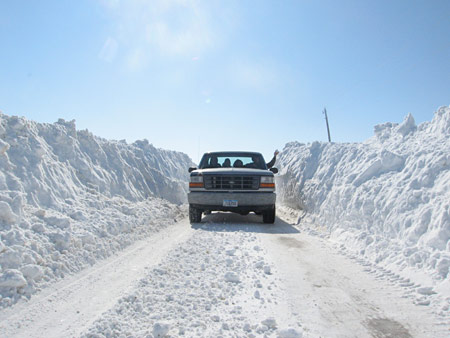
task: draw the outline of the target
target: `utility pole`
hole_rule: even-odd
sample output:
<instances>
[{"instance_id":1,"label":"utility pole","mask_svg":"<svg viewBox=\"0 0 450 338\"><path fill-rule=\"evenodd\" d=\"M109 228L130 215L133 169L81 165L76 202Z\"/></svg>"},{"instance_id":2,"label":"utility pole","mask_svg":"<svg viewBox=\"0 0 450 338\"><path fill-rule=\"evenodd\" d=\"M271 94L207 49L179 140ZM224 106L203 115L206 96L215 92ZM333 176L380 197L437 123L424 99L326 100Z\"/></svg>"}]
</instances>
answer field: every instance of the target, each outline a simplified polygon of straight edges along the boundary
<instances>
[{"instance_id":1,"label":"utility pole","mask_svg":"<svg viewBox=\"0 0 450 338\"><path fill-rule=\"evenodd\" d=\"M330 133L329 124L327 115L327 111L326 108L324 108L323 113L325 116L326 123L328 135L328 141L331 142L331 138Z\"/></svg>"}]
</instances>

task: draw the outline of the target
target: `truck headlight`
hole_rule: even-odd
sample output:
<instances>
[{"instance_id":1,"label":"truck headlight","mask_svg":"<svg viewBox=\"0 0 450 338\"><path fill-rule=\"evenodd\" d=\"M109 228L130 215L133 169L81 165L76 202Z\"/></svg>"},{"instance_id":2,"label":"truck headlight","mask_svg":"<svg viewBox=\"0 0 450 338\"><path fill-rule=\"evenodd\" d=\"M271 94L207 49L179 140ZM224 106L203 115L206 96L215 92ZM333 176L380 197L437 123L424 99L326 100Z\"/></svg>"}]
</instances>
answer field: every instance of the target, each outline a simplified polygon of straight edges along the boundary
<instances>
[{"instance_id":1,"label":"truck headlight","mask_svg":"<svg viewBox=\"0 0 450 338\"><path fill-rule=\"evenodd\" d=\"M203 188L204 186L203 180L203 176L192 176L190 177L189 188Z\"/></svg>"},{"instance_id":2,"label":"truck headlight","mask_svg":"<svg viewBox=\"0 0 450 338\"><path fill-rule=\"evenodd\" d=\"M261 179L260 184L260 188L275 188L274 177L272 176L262 176Z\"/></svg>"}]
</instances>

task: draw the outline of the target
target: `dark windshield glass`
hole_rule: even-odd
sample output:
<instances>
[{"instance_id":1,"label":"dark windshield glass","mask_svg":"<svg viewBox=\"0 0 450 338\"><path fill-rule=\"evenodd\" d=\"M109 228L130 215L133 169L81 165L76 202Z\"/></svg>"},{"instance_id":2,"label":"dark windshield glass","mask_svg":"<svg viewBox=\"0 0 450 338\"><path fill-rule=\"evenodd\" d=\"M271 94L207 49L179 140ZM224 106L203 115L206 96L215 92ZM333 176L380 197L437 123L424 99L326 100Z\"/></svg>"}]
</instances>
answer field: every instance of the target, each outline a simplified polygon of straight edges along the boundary
<instances>
[{"instance_id":1,"label":"dark windshield glass","mask_svg":"<svg viewBox=\"0 0 450 338\"><path fill-rule=\"evenodd\" d=\"M267 169L266 164L261 154L243 153L239 153L231 152L229 153L217 153L205 154L202 159L200 163L200 169L213 168L228 168L226 167L241 168Z\"/></svg>"}]
</instances>

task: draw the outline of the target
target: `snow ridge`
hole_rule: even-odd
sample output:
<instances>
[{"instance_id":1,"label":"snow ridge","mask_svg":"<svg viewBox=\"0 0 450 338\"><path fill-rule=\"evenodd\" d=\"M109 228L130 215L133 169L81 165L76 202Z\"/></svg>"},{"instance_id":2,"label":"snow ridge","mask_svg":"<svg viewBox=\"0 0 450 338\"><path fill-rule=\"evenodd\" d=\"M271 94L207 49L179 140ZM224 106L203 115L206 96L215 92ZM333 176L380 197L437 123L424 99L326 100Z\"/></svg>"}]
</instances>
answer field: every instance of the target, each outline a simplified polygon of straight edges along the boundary
<instances>
[{"instance_id":1,"label":"snow ridge","mask_svg":"<svg viewBox=\"0 0 450 338\"><path fill-rule=\"evenodd\" d=\"M121 196L129 200L137 201L152 196L164 198L176 203L185 202L187 177L186 165L189 166L192 162L187 155L177 152L157 149L146 140L136 142L130 145L123 141L108 141L93 135L88 130L76 131L75 121L67 122L61 119L54 124L41 124L17 117L9 117L2 114L0 118L0 143L1 165L4 170L0 178L0 189L20 191L28 194L28 200L35 205L55 206L62 200L81 194L86 190L104 195L108 197Z\"/></svg>"},{"instance_id":2,"label":"snow ridge","mask_svg":"<svg viewBox=\"0 0 450 338\"><path fill-rule=\"evenodd\" d=\"M179 152L157 149L146 140L128 144L124 141L109 141L95 136L87 130L76 130L75 121L68 122L61 119L53 124L41 124L19 117L0 114L0 306L9 306L22 297L28 297L41 288L66 274L81 270L85 266L106 257L154 231L171 223L184 211L171 203L182 204L186 198L187 168L193 164L188 156Z\"/></svg>"},{"instance_id":3,"label":"snow ridge","mask_svg":"<svg viewBox=\"0 0 450 338\"><path fill-rule=\"evenodd\" d=\"M279 157L280 176L278 177L279 199L288 206L306 210L310 220L325 227L332 238L344 244L347 248L372 261L389 266L395 266L405 274L409 269L422 270L437 283L445 282L449 276L450 258L450 107L440 107L431 121L416 125L410 113L401 124L389 123L375 126L375 135L364 143L320 143L304 144L293 142L287 144Z\"/></svg>"}]
</instances>

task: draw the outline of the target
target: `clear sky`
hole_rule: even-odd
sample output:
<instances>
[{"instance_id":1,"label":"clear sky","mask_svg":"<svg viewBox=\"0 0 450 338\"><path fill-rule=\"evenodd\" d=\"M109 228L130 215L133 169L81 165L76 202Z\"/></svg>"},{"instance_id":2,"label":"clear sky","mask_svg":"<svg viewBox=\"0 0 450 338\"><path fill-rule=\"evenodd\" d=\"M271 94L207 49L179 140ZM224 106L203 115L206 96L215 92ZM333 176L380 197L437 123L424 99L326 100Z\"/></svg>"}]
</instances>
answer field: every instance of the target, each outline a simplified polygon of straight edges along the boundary
<instances>
[{"instance_id":1,"label":"clear sky","mask_svg":"<svg viewBox=\"0 0 450 338\"><path fill-rule=\"evenodd\" d=\"M58 118L75 119L78 129L88 129L96 135L109 139L133 141L146 138L157 147L186 152L195 162L205 150L249 150L262 152L268 161L276 148L281 149L289 141L309 142L328 140L322 109L328 109L332 140L338 142L363 141L372 136L374 125L386 122L401 122L407 113L412 113L417 123L431 120L437 107L450 104L450 0L377 0L281 1L245 0L241 1L129 0L41 0L0 0L0 110L5 114L22 116L40 122L55 122Z\"/></svg>"}]
</instances>

